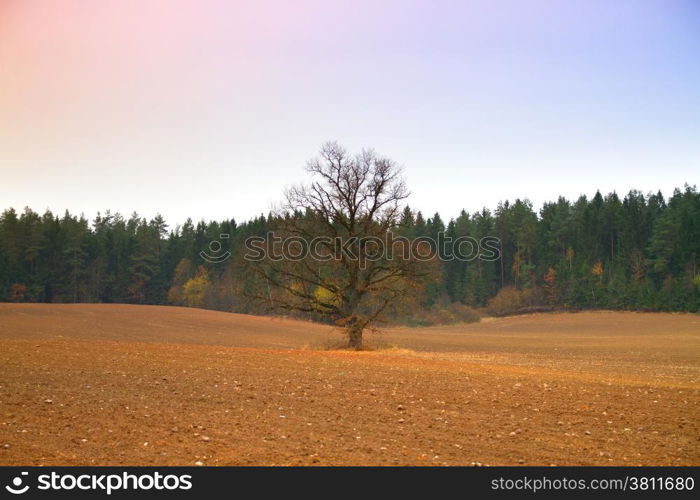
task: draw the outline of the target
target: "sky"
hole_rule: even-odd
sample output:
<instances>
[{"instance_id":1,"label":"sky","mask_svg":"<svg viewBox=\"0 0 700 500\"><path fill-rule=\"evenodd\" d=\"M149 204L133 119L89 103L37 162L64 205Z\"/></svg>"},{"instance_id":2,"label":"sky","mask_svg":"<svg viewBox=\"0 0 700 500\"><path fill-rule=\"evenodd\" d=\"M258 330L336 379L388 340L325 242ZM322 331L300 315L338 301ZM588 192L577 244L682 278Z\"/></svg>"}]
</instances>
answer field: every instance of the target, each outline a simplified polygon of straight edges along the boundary
<instances>
[{"instance_id":1,"label":"sky","mask_svg":"<svg viewBox=\"0 0 700 500\"><path fill-rule=\"evenodd\" d=\"M303 167L325 141L336 140L353 152L369 147L401 164L411 195L407 203L429 215L438 210L445 221L463 209L472 212L506 199L529 198L537 210L544 201L616 191L622 196L632 188L669 194L674 187L697 184L700 171L700 2L695 0L483 1L373 1L59 0L0 0L0 209L29 206L36 211L83 213L89 218L108 209L128 215L135 211L149 218L160 212L173 227L187 219L246 219L268 211L280 199L285 188L309 180Z\"/></svg>"}]
</instances>

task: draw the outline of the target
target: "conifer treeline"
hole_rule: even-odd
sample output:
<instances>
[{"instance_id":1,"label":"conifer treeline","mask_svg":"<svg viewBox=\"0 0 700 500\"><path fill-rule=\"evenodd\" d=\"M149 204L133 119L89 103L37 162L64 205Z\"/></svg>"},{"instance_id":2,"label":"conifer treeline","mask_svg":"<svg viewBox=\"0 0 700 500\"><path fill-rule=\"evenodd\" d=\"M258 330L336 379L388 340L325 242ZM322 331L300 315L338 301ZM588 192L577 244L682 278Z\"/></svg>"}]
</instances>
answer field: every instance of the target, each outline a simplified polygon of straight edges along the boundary
<instances>
[{"instance_id":1,"label":"conifer treeline","mask_svg":"<svg viewBox=\"0 0 700 500\"><path fill-rule=\"evenodd\" d=\"M584 196L573 202L560 197L556 202L546 203L537 214L528 200L500 203L493 212L486 209L472 214L464 212L446 224L438 213L428 218L406 207L399 232L410 237L428 236L435 239L443 230L448 238L498 236L502 245L502 259L493 262L441 260L439 278L428 285L422 300L424 308L447 310L453 302L475 307L488 305L498 310L499 300L523 306L678 311L699 311L700 302L700 194L695 187L687 186L666 200L661 193L645 195L633 190L621 200L616 194ZM245 270L243 241L251 235L263 236L276 225L274 216L262 216L239 225L233 220L195 224L191 220L171 230L160 215L149 221L134 214L128 218L107 212L91 221L67 213L61 217L48 212L40 215L27 208L20 215L13 209L5 210L0 218L0 301L63 302L115 302L149 304L173 304L249 313L263 313L263 306L246 298L265 286ZM208 263L199 255L214 239L233 255L223 263Z\"/></svg>"}]
</instances>

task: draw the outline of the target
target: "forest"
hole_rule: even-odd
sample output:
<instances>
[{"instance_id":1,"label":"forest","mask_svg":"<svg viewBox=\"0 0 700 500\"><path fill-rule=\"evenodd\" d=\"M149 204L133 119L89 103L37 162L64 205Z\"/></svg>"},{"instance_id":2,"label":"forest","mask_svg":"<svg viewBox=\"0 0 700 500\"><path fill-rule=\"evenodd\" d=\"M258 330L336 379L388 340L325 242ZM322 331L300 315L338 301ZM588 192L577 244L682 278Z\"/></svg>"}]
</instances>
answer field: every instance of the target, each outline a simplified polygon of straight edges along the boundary
<instances>
[{"instance_id":1,"label":"forest","mask_svg":"<svg viewBox=\"0 0 700 500\"><path fill-rule=\"evenodd\" d=\"M425 282L411 311L393 308L387 319L412 324L432 324L463 320L465 311L481 308L495 315L541 310L617 309L647 311L698 311L700 307L700 195L696 187L687 185L666 199L661 192L646 194L633 190L621 199L616 193L582 196L573 202L562 197L544 204L537 213L528 199L502 202L493 210L463 212L447 222L437 213L428 217L406 205L396 231L410 238L425 237L436 239L440 232L451 238L496 236L500 241L501 258L495 261L436 259L434 276ZM0 215L0 301L20 302L168 304L254 314L269 314L269 307L258 297L273 293L250 271L243 257L245 238L267 235L285 215L264 215L239 223L233 219L196 223L190 220L171 228L160 214L149 221L135 213L128 217L107 211L91 220L74 214L57 215L47 211L42 215L27 207L20 213L11 207ZM199 254L217 240L232 257L218 263L208 261Z\"/></svg>"}]
</instances>

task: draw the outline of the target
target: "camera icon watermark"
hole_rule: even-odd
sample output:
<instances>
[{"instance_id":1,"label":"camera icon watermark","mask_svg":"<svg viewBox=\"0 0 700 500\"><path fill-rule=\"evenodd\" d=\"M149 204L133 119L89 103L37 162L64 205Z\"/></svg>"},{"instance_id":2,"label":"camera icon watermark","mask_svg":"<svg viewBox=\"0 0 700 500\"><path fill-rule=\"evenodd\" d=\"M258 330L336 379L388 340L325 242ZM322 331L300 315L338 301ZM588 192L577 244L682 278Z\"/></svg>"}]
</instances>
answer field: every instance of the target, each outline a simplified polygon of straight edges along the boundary
<instances>
[{"instance_id":1,"label":"camera icon watermark","mask_svg":"<svg viewBox=\"0 0 700 500\"><path fill-rule=\"evenodd\" d=\"M29 484L22 487L23 481L23 476L28 476L28 472L21 472L21 475L13 478L11 485L6 485L5 488L10 493L17 495L23 494L29 490Z\"/></svg>"},{"instance_id":2,"label":"camera icon watermark","mask_svg":"<svg viewBox=\"0 0 700 500\"><path fill-rule=\"evenodd\" d=\"M231 251L225 250L220 240L212 240L208 246L208 251L202 250L199 254L202 259L210 263L218 264L228 260L231 256ZM222 240L228 240L231 235L223 233L218 237Z\"/></svg>"}]
</instances>

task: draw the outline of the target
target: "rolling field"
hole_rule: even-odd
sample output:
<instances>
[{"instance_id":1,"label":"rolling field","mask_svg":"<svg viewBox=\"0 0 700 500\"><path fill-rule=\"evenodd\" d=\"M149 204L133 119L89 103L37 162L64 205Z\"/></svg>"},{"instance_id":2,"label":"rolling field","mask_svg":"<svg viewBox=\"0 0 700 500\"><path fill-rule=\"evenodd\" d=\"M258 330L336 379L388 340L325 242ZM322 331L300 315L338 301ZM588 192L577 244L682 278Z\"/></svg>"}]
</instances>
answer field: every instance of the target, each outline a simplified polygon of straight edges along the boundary
<instances>
[{"instance_id":1,"label":"rolling field","mask_svg":"<svg viewBox=\"0 0 700 500\"><path fill-rule=\"evenodd\" d=\"M0 304L0 465L569 465L700 465L700 315L611 312L544 314L485 320L477 324L424 328L391 328L368 336L371 345L394 346L364 353L325 349L341 336L330 327L293 320L265 318L193 309L155 306Z\"/></svg>"}]
</instances>

